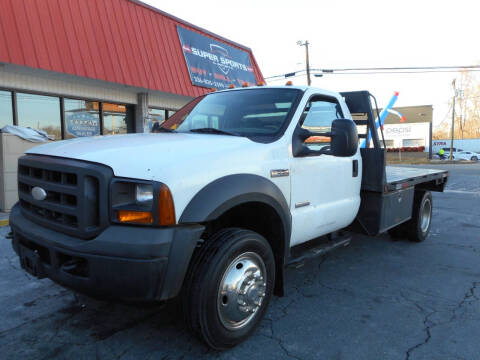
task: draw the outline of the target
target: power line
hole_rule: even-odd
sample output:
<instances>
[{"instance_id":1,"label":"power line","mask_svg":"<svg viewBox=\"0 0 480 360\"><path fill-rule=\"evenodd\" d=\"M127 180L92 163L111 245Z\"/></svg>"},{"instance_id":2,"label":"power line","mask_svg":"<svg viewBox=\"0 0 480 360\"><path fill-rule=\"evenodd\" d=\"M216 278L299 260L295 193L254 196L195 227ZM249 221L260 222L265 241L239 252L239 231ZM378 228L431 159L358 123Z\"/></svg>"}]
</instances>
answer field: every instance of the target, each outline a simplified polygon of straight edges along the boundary
<instances>
[{"instance_id":1,"label":"power line","mask_svg":"<svg viewBox=\"0 0 480 360\"><path fill-rule=\"evenodd\" d=\"M290 79L301 77L307 75L305 74L298 74L296 75L292 75L287 78ZM276 79L271 80L273 81L282 81L285 79L283 78L280 78Z\"/></svg>"},{"instance_id":2,"label":"power line","mask_svg":"<svg viewBox=\"0 0 480 360\"><path fill-rule=\"evenodd\" d=\"M427 70L429 71L401 71L379 72L348 72L330 73L326 75L371 75L392 74L414 74L437 73L446 73L459 72L454 70L433 71ZM270 81L280 81L286 79L282 77L276 78L270 78ZM305 76L305 74L297 74L295 75L288 76L288 78L294 78L302 76ZM471 72L480 72L480 69L476 70L468 70ZM315 76L319 73L314 73ZM321 74L324 75L326 74Z\"/></svg>"},{"instance_id":3,"label":"power line","mask_svg":"<svg viewBox=\"0 0 480 360\"><path fill-rule=\"evenodd\" d=\"M480 65L460 65L458 66L431 66L409 67L383 67L361 68L344 68L330 69L333 71L357 71L380 70L416 70L448 69L463 69L480 68ZM329 70L327 69L311 69L314 70Z\"/></svg>"},{"instance_id":4,"label":"power line","mask_svg":"<svg viewBox=\"0 0 480 360\"><path fill-rule=\"evenodd\" d=\"M367 72L337 72L327 75L352 75L350 74L356 75L360 75L365 74L369 75L374 74L413 74L420 73L418 74L429 73L447 73L458 72L458 70L426 70L424 71L385 71L381 72L377 71ZM476 70L469 70L467 71L474 72L479 72L480 70L480 69Z\"/></svg>"},{"instance_id":5,"label":"power line","mask_svg":"<svg viewBox=\"0 0 480 360\"><path fill-rule=\"evenodd\" d=\"M378 74L401 73L418 73L441 72L457 72L462 70L473 71L480 71L480 65L472 65L468 66L464 65L458 66L437 66L415 67L383 67L361 68L348 68L326 69L318 69L312 68L311 71L319 72L323 75L325 74L329 75L334 74ZM292 77L298 74L306 71L302 69L293 72L266 77L265 79L270 79Z\"/></svg>"}]
</instances>

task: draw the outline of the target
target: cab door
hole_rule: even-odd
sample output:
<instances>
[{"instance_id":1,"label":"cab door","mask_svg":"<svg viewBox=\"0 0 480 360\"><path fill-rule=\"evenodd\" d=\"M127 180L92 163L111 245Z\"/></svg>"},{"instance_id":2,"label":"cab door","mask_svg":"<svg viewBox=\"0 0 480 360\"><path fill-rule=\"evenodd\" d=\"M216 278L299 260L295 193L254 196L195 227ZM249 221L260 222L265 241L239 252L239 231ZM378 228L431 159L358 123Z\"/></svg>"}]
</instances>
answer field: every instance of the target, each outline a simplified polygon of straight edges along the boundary
<instances>
[{"instance_id":1,"label":"cab door","mask_svg":"<svg viewBox=\"0 0 480 360\"><path fill-rule=\"evenodd\" d=\"M292 228L291 247L347 226L352 222L358 210L360 202L360 188L361 174L358 168L360 155L358 151L353 157L337 157L325 154L318 154L296 157L292 156L291 163L291 200ZM309 100L297 125L315 132L329 132L334 119L346 118L338 98L321 95L313 95ZM328 149L330 144L330 137L311 137L304 142L304 146L312 150Z\"/></svg>"}]
</instances>

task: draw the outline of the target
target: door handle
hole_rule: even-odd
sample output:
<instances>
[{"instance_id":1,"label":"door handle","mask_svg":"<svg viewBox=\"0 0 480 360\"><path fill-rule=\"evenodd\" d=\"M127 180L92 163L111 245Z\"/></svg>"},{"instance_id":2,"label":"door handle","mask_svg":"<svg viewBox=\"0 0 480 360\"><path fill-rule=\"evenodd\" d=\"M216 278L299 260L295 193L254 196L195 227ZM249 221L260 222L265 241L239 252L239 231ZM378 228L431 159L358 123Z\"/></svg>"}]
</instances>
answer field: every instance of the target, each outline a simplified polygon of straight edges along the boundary
<instances>
[{"instance_id":1,"label":"door handle","mask_svg":"<svg viewBox=\"0 0 480 360\"><path fill-rule=\"evenodd\" d=\"M352 165L352 177L357 177L358 175L358 160L353 160Z\"/></svg>"}]
</instances>

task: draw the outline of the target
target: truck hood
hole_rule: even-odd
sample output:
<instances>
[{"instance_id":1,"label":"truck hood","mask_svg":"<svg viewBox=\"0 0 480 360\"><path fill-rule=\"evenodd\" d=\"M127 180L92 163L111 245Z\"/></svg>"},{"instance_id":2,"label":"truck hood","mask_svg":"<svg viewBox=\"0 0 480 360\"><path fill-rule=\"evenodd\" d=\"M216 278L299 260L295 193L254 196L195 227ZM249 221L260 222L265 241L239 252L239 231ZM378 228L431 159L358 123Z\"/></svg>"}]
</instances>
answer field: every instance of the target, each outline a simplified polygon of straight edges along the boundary
<instances>
[{"instance_id":1,"label":"truck hood","mask_svg":"<svg viewBox=\"0 0 480 360\"><path fill-rule=\"evenodd\" d=\"M179 168L187 169L194 164L196 168L203 164L205 169L214 163L218 166L222 159L232 158L239 148L248 153L248 148L253 147L257 148L260 144L255 143L247 138L231 136L206 134L172 133L158 133L154 134L135 134L78 138L69 140L50 143L32 148L26 153L53 156L82 160L103 164L112 168L116 176L162 181L167 174L178 173Z\"/></svg>"}]
</instances>

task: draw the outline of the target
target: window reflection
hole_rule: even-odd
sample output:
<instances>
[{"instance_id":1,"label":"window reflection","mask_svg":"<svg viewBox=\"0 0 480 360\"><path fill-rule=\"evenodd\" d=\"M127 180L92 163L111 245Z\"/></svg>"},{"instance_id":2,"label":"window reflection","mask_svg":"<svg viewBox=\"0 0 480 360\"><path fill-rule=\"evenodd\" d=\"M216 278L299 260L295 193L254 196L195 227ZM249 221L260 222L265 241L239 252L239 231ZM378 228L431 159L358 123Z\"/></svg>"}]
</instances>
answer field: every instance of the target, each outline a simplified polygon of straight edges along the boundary
<instances>
[{"instance_id":1,"label":"window reflection","mask_svg":"<svg viewBox=\"0 0 480 360\"><path fill-rule=\"evenodd\" d=\"M104 129L103 134L106 135L122 134L126 134L128 130L127 116L126 111L126 106L124 105L108 103L103 103L103 111Z\"/></svg>"},{"instance_id":2,"label":"window reflection","mask_svg":"<svg viewBox=\"0 0 480 360\"><path fill-rule=\"evenodd\" d=\"M99 102L70 99L64 98L65 136L66 139L77 137L100 135L100 125Z\"/></svg>"},{"instance_id":3,"label":"window reflection","mask_svg":"<svg viewBox=\"0 0 480 360\"><path fill-rule=\"evenodd\" d=\"M18 126L29 127L44 131L49 135L53 135L56 140L61 139L60 99L56 97L21 93L17 93L17 100L18 122Z\"/></svg>"},{"instance_id":4,"label":"window reflection","mask_svg":"<svg viewBox=\"0 0 480 360\"><path fill-rule=\"evenodd\" d=\"M0 129L2 128L6 125L13 125L13 119L12 100L12 96L11 92L5 91L0 91Z\"/></svg>"}]
</instances>

